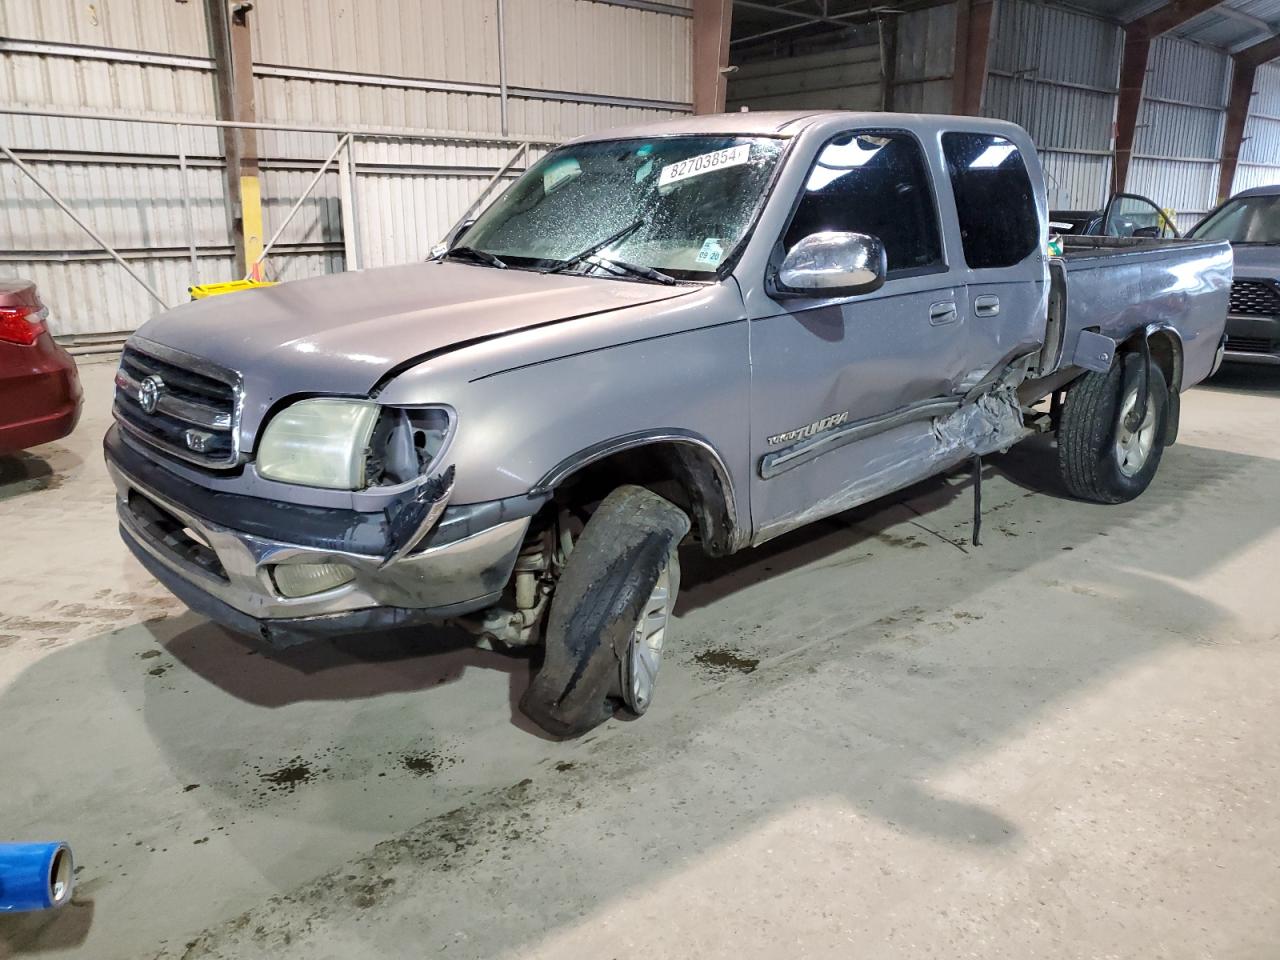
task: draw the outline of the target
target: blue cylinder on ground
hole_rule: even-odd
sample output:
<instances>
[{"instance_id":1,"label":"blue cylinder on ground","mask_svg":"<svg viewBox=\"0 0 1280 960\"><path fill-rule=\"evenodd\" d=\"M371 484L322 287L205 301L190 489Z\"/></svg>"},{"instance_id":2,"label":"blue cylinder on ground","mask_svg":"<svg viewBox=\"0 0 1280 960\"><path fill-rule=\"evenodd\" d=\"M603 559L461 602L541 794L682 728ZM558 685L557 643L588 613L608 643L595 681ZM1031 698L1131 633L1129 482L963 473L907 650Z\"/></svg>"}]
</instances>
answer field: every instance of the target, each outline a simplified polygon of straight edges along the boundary
<instances>
[{"instance_id":1,"label":"blue cylinder on ground","mask_svg":"<svg viewBox=\"0 0 1280 960\"><path fill-rule=\"evenodd\" d=\"M41 910L61 906L70 900L73 886L73 860L70 848L63 842L40 843L0 843L0 912L12 912Z\"/></svg>"}]
</instances>

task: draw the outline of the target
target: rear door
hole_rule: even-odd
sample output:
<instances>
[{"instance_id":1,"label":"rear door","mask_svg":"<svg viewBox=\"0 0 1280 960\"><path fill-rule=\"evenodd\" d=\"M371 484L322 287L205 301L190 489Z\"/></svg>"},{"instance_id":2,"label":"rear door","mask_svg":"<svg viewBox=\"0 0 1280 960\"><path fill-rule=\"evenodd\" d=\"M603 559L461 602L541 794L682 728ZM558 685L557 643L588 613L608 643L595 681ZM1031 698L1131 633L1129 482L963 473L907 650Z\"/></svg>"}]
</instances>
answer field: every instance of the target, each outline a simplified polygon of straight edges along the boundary
<instances>
[{"instance_id":1,"label":"rear door","mask_svg":"<svg viewBox=\"0 0 1280 960\"><path fill-rule=\"evenodd\" d=\"M910 416L930 401L953 395L962 365L967 333L962 269L952 269L944 257L935 183L923 146L914 134L899 130L860 129L838 135L826 141L809 170L787 227L777 241L773 270L784 252L807 235L824 231L860 232L880 238L889 262L886 283L876 292L843 299L791 299L770 301L773 310L751 320L752 511L759 541L798 523L835 512L879 492L878 477L889 483L902 472L893 464L902 430L929 431L927 420ZM846 443L849 429L865 423L874 431L900 418L910 426ZM826 437L833 442L816 450L810 441ZM801 458L782 466L779 460L799 451Z\"/></svg>"},{"instance_id":2,"label":"rear door","mask_svg":"<svg viewBox=\"0 0 1280 960\"><path fill-rule=\"evenodd\" d=\"M966 273L966 309L970 320L964 347L964 384L973 386L1015 356L1038 348L1044 334L1048 288L1041 213L1027 163L1017 145L1005 137L983 132L952 131L941 134L942 151L954 200Z\"/></svg>"}]
</instances>

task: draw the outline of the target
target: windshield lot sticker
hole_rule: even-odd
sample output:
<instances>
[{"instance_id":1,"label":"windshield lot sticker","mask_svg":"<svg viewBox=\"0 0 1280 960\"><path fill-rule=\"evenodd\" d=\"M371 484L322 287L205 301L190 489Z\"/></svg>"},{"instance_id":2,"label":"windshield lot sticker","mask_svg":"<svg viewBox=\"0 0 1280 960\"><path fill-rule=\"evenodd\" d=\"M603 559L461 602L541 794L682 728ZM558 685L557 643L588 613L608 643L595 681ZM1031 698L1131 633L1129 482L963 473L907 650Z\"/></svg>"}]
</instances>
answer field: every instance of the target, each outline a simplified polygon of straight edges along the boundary
<instances>
[{"instance_id":1,"label":"windshield lot sticker","mask_svg":"<svg viewBox=\"0 0 1280 960\"><path fill-rule=\"evenodd\" d=\"M668 165L662 169L659 179L660 187L712 172L746 164L749 160L750 144L742 144L733 147L696 156Z\"/></svg>"},{"instance_id":2,"label":"windshield lot sticker","mask_svg":"<svg viewBox=\"0 0 1280 960\"><path fill-rule=\"evenodd\" d=\"M714 266L719 264L723 258L724 252L719 238L707 238L704 242L696 258L696 262Z\"/></svg>"}]
</instances>

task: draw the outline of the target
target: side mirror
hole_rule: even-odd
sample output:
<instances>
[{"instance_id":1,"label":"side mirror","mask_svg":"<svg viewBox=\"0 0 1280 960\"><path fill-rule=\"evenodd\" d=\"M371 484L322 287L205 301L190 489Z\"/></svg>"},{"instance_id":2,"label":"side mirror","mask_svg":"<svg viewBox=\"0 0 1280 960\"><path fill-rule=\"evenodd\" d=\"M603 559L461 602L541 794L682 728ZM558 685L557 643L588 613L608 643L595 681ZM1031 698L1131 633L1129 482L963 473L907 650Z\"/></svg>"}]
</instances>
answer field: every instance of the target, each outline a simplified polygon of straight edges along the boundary
<instances>
[{"instance_id":1,"label":"side mirror","mask_svg":"<svg viewBox=\"0 0 1280 960\"><path fill-rule=\"evenodd\" d=\"M1149 226L1134 229L1131 236L1135 238L1149 238L1156 239L1160 237L1162 229L1158 226Z\"/></svg>"},{"instance_id":2,"label":"side mirror","mask_svg":"<svg viewBox=\"0 0 1280 960\"><path fill-rule=\"evenodd\" d=\"M882 243L878 238L866 234L847 232L820 232L809 235L798 242L786 253L777 275L776 292L782 296L843 297L873 292L884 284L887 271L887 259Z\"/></svg>"}]
</instances>

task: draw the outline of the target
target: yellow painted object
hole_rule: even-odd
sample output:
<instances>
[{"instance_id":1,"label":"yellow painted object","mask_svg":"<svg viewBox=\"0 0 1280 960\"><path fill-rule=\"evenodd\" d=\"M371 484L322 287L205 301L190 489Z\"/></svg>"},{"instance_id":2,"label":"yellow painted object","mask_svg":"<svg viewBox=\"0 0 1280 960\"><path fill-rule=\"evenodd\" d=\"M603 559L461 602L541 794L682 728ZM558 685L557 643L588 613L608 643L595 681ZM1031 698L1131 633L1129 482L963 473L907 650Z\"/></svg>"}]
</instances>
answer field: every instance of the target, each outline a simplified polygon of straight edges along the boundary
<instances>
[{"instance_id":1,"label":"yellow painted object","mask_svg":"<svg viewBox=\"0 0 1280 960\"><path fill-rule=\"evenodd\" d=\"M274 286L275 282L248 280L235 280L223 282L189 286L189 292L192 300L197 300L219 295L257 288Z\"/></svg>"},{"instance_id":2,"label":"yellow painted object","mask_svg":"<svg viewBox=\"0 0 1280 960\"><path fill-rule=\"evenodd\" d=\"M240 177L240 193L245 262L249 264L256 264L262 255L264 243L263 234L263 224L259 178L251 175Z\"/></svg>"}]
</instances>

